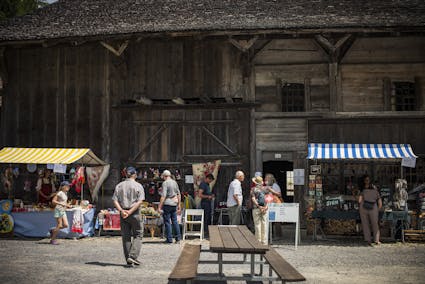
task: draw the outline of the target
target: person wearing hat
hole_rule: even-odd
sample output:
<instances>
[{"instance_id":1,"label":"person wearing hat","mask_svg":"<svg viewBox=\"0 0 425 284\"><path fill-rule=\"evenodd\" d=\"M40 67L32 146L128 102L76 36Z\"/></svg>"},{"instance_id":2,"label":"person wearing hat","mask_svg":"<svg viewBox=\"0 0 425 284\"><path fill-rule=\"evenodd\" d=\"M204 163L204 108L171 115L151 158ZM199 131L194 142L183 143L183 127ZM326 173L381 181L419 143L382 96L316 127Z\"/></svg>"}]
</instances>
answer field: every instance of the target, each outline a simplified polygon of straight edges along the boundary
<instances>
[{"instance_id":1,"label":"person wearing hat","mask_svg":"<svg viewBox=\"0 0 425 284\"><path fill-rule=\"evenodd\" d=\"M159 205L158 210L163 212L163 217L165 226L166 238L165 243L173 243L172 228L174 229L176 243L179 243L181 239L180 227L177 221L177 214L181 212L181 196L178 184L171 177L171 172L165 169L161 176L165 180L162 184L162 192Z\"/></svg>"},{"instance_id":2,"label":"person wearing hat","mask_svg":"<svg viewBox=\"0 0 425 284\"><path fill-rule=\"evenodd\" d=\"M229 218L229 225L240 225L242 203L243 199L241 182L244 181L245 177L243 171L237 171L235 175L235 179L230 183L227 196L227 201L226 203L228 208Z\"/></svg>"},{"instance_id":3,"label":"person wearing hat","mask_svg":"<svg viewBox=\"0 0 425 284\"><path fill-rule=\"evenodd\" d=\"M54 215L57 223L56 227L50 230L50 235L51 237L50 244L54 245L58 244L56 240L57 235L60 229L67 228L68 226L68 222L66 212L66 208L71 207L67 203L67 198L68 200L67 194L70 188L70 184L68 181L64 181L60 184L60 188L57 194L53 197L52 202L54 206L55 204Z\"/></svg>"},{"instance_id":4,"label":"person wearing hat","mask_svg":"<svg viewBox=\"0 0 425 284\"><path fill-rule=\"evenodd\" d=\"M128 167L126 170L127 179L121 182L116 187L112 199L116 208L120 213L120 222L124 255L128 265L139 265L141 264L138 258L141 248L142 231L141 222L141 218L139 208L145 198L144 189L140 183L136 182L137 172L134 167Z\"/></svg>"},{"instance_id":5,"label":"person wearing hat","mask_svg":"<svg viewBox=\"0 0 425 284\"><path fill-rule=\"evenodd\" d=\"M211 223L212 207L212 203L214 198L214 194L212 194L212 191L210 187L210 183L214 180L214 176L212 174L208 174L205 178L205 180L200 183L199 188L198 195L201 199L201 207L204 211L204 236L208 237L208 227Z\"/></svg>"},{"instance_id":6,"label":"person wearing hat","mask_svg":"<svg viewBox=\"0 0 425 284\"><path fill-rule=\"evenodd\" d=\"M265 198L267 187L263 187L263 179L260 175L251 179L255 186L251 188L250 196L252 201L253 207L252 214L254 222L255 231L255 235L258 240L263 244L267 245L268 241L268 207Z\"/></svg>"}]
</instances>

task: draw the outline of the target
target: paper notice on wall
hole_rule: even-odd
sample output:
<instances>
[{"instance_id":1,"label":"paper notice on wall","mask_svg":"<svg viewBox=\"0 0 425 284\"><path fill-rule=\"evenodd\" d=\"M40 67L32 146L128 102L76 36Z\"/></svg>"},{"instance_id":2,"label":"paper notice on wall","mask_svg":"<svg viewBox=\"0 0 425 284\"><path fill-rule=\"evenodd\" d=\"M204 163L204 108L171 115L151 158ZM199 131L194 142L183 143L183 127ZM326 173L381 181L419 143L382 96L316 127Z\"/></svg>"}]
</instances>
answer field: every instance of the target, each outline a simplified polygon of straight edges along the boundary
<instances>
[{"instance_id":1,"label":"paper notice on wall","mask_svg":"<svg viewBox=\"0 0 425 284\"><path fill-rule=\"evenodd\" d=\"M185 175L185 183L188 184L193 184L193 175Z\"/></svg>"},{"instance_id":2,"label":"paper notice on wall","mask_svg":"<svg viewBox=\"0 0 425 284\"><path fill-rule=\"evenodd\" d=\"M412 168L415 168L416 166L416 158L412 157L414 158L403 158L401 164L401 166Z\"/></svg>"},{"instance_id":3,"label":"paper notice on wall","mask_svg":"<svg viewBox=\"0 0 425 284\"><path fill-rule=\"evenodd\" d=\"M294 169L294 184L297 185L304 185L305 173L304 169Z\"/></svg>"},{"instance_id":4,"label":"paper notice on wall","mask_svg":"<svg viewBox=\"0 0 425 284\"><path fill-rule=\"evenodd\" d=\"M65 164L54 164L53 171L53 172L58 173L65 174L66 172L67 165Z\"/></svg>"}]
</instances>

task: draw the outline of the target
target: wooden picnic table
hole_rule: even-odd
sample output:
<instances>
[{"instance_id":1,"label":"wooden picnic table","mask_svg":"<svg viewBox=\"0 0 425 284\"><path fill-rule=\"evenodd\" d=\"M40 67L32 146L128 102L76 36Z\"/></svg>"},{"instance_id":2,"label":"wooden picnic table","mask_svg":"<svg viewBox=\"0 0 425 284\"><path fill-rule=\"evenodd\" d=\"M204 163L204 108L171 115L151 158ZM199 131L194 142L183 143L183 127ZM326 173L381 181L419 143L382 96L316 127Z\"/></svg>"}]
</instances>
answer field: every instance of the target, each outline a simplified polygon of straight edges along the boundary
<instances>
[{"instance_id":1,"label":"wooden picnic table","mask_svg":"<svg viewBox=\"0 0 425 284\"><path fill-rule=\"evenodd\" d=\"M185 244L181 254L173 270L169 276L169 281L179 281L183 280L191 284L193 280L210 281L221 281L234 280L239 281L243 280L250 281L274 281L291 282L304 281L305 279L300 273L287 262L272 248L259 242L251 231L245 226L209 226L210 245L208 250L202 250L200 245ZM250 264L250 273L240 275L225 275L223 272L223 264ZM208 274L198 274L197 270L198 264L218 264L218 273ZM200 260L201 251L217 254L217 260ZM224 260L222 255L231 253L243 255L243 260ZM268 276L263 275L263 265L267 264L269 268ZM260 270L259 274L255 274L255 265L260 264ZM250 260L246 259L246 255L250 255ZM254 259L259 255L259 260ZM277 276L272 276L274 271Z\"/></svg>"},{"instance_id":2,"label":"wooden picnic table","mask_svg":"<svg viewBox=\"0 0 425 284\"><path fill-rule=\"evenodd\" d=\"M219 276L228 280L254 280L258 278L255 274L255 264L260 264L260 275L262 275L264 262L263 259L264 254L269 250L268 246L261 243L256 239L254 235L246 226L242 225L243 226L209 226L209 233L210 243L209 252L217 253L217 261L200 261L200 263L213 263L218 264ZM235 276L229 277L225 277L223 273L223 264L250 264L250 271L249 276L243 276L239 277ZM239 254L243 255L243 260L239 261L235 260L228 261L223 259L223 254L227 254L225 253ZM256 261L255 258L258 254L260 257L260 261ZM248 261L245 257L250 254L250 258Z\"/></svg>"}]
</instances>

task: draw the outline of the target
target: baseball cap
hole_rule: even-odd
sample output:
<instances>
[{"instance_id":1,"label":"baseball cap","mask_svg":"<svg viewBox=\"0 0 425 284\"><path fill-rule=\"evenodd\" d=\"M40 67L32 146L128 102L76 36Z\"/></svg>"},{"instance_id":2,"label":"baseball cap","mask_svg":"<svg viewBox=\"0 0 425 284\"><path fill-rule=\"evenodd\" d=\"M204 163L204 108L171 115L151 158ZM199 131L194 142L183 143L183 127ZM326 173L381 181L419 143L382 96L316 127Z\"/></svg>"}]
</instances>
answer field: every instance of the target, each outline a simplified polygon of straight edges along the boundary
<instances>
[{"instance_id":1,"label":"baseball cap","mask_svg":"<svg viewBox=\"0 0 425 284\"><path fill-rule=\"evenodd\" d=\"M61 188L63 186L70 186L70 183L67 181L62 181L60 184Z\"/></svg>"},{"instance_id":2,"label":"baseball cap","mask_svg":"<svg viewBox=\"0 0 425 284\"><path fill-rule=\"evenodd\" d=\"M126 174L133 175L137 173L137 172L135 168L133 167L127 167L126 172L128 173Z\"/></svg>"},{"instance_id":3,"label":"baseball cap","mask_svg":"<svg viewBox=\"0 0 425 284\"><path fill-rule=\"evenodd\" d=\"M163 176L171 176L171 172L168 170L164 170L162 174L160 175Z\"/></svg>"}]
</instances>

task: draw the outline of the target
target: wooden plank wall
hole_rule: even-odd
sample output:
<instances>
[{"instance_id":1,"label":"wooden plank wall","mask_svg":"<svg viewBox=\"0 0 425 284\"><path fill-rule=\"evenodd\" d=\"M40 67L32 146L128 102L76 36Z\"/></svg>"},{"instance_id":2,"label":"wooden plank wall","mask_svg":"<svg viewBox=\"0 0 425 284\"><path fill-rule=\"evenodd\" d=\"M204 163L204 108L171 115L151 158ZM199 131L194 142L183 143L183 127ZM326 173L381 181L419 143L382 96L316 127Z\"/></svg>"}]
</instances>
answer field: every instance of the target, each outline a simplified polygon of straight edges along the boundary
<instances>
[{"instance_id":1,"label":"wooden plank wall","mask_svg":"<svg viewBox=\"0 0 425 284\"><path fill-rule=\"evenodd\" d=\"M147 108L132 109L131 132L129 140L122 140L120 148L130 148L130 157L135 157L137 165L143 166L156 165L164 169L168 167L179 168L183 174L192 174L190 164L216 160L220 159L223 163L217 181L216 192L218 201L224 201L228 185L233 178L235 171L240 169L248 173L249 169L250 147L248 138L250 133L249 124L250 109L214 109L210 108L192 109L161 109L155 110ZM191 185L185 185L185 190L189 191L193 189ZM215 140L219 139L221 143Z\"/></svg>"},{"instance_id":2,"label":"wooden plank wall","mask_svg":"<svg viewBox=\"0 0 425 284\"><path fill-rule=\"evenodd\" d=\"M360 38L355 41L353 45L344 58L341 65L343 111L380 111L384 110L384 77L392 81L405 81L414 82L419 79L423 81L425 78L425 37L390 37L388 38ZM421 91L422 97L425 97L425 84L421 84ZM422 98L420 109L425 110L425 100Z\"/></svg>"},{"instance_id":3,"label":"wooden plank wall","mask_svg":"<svg viewBox=\"0 0 425 284\"><path fill-rule=\"evenodd\" d=\"M329 110L329 82L328 77L329 71L326 54L314 43L313 39L284 39L271 41L255 58L255 87L256 100L263 104L257 111L281 111L281 101L280 94L277 89L277 80L290 83L305 83L306 80L310 80L311 111L325 111Z\"/></svg>"},{"instance_id":4,"label":"wooden plank wall","mask_svg":"<svg viewBox=\"0 0 425 284\"><path fill-rule=\"evenodd\" d=\"M3 140L4 145L28 147L90 147L97 153L102 154L102 125L103 111L96 111L103 106L104 100L101 86L104 80L103 64L101 55L104 51L93 45L85 45L80 47L60 46L48 48L38 47L34 48L6 49L7 70L10 77L5 89L5 105Z\"/></svg>"}]
</instances>

